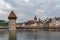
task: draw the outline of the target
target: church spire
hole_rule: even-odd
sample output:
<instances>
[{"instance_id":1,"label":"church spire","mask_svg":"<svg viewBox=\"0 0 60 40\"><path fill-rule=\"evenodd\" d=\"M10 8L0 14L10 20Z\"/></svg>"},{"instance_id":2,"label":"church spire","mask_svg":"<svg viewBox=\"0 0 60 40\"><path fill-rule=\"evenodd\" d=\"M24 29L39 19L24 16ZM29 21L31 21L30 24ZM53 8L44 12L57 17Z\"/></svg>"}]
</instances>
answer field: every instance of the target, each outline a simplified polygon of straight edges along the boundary
<instances>
[{"instance_id":1,"label":"church spire","mask_svg":"<svg viewBox=\"0 0 60 40\"><path fill-rule=\"evenodd\" d=\"M40 22L40 17L39 20Z\"/></svg>"},{"instance_id":2,"label":"church spire","mask_svg":"<svg viewBox=\"0 0 60 40\"><path fill-rule=\"evenodd\" d=\"M35 15L34 20L35 21L37 21L37 17Z\"/></svg>"}]
</instances>

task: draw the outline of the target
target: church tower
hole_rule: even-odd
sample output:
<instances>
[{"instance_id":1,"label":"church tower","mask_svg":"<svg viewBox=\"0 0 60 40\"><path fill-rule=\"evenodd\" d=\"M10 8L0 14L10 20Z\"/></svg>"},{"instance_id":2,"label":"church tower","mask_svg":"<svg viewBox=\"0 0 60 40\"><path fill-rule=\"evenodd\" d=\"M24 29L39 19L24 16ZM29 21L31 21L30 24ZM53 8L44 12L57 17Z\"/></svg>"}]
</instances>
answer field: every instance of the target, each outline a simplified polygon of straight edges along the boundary
<instances>
[{"instance_id":1,"label":"church tower","mask_svg":"<svg viewBox=\"0 0 60 40\"><path fill-rule=\"evenodd\" d=\"M16 30L16 20L17 18L14 12L12 10L9 16L8 15L9 23L9 30Z\"/></svg>"},{"instance_id":2,"label":"church tower","mask_svg":"<svg viewBox=\"0 0 60 40\"><path fill-rule=\"evenodd\" d=\"M34 20L36 23L37 21L37 17L35 15Z\"/></svg>"},{"instance_id":3,"label":"church tower","mask_svg":"<svg viewBox=\"0 0 60 40\"><path fill-rule=\"evenodd\" d=\"M39 21L40 23L40 19L39 17Z\"/></svg>"}]
</instances>

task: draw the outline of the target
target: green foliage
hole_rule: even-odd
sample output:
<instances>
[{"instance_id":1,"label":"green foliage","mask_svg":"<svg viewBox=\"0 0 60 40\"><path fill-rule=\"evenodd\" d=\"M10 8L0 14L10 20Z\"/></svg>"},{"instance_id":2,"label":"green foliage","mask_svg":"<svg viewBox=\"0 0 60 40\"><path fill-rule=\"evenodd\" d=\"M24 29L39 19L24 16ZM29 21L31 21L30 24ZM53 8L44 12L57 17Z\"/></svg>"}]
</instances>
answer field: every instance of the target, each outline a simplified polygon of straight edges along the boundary
<instances>
[{"instance_id":1,"label":"green foliage","mask_svg":"<svg viewBox=\"0 0 60 40\"><path fill-rule=\"evenodd\" d=\"M9 23L4 21L5 20L0 20L0 26L8 26Z\"/></svg>"},{"instance_id":2,"label":"green foliage","mask_svg":"<svg viewBox=\"0 0 60 40\"><path fill-rule=\"evenodd\" d=\"M49 27L49 21L45 20L44 26L45 25L47 27Z\"/></svg>"}]
</instances>

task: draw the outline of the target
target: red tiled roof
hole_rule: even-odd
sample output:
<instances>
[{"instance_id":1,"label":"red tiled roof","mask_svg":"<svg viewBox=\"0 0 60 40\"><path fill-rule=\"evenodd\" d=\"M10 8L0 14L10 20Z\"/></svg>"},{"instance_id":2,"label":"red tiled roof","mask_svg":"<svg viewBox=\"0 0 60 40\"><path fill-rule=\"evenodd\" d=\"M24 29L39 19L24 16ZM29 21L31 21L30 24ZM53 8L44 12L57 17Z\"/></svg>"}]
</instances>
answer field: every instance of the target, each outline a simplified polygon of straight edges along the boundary
<instances>
[{"instance_id":1,"label":"red tiled roof","mask_svg":"<svg viewBox=\"0 0 60 40\"><path fill-rule=\"evenodd\" d=\"M56 20L60 20L60 17L55 17Z\"/></svg>"},{"instance_id":2,"label":"red tiled roof","mask_svg":"<svg viewBox=\"0 0 60 40\"><path fill-rule=\"evenodd\" d=\"M10 14L8 17L10 18L11 17L16 18L16 16L14 12L12 10Z\"/></svg>"}]
</instances>

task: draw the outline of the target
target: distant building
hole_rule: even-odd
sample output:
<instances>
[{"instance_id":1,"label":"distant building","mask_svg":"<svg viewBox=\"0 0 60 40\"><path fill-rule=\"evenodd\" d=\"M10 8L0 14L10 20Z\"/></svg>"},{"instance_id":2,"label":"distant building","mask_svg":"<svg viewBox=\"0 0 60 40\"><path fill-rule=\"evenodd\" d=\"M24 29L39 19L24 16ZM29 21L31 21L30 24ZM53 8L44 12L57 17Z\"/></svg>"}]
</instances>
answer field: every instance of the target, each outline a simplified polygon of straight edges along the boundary
<instances>
[{"instance_id":1,"label":"distant building","mask_svg":"<svg viewBox=\"0 0 60 40\"><path fill-rule=\"evenodd\" d=\"M43 27L44 25L44 21L42 20L40 20L40 17L38 21L36 16L35 15L34 20L28 20L27 22L21 23L17 23L17 27L21 27L28 26L32 27L33 25L33 27L37 26L40 27L38 26Z\"/></svg>"},{"instance_id":2,"label":"distant building","mask_svg":"<svg viewBox=\"0 0 60 40\"><path fill-rule=\"evenodd\" d=\"M60 27L60 17L56 17L52 19L51 18L51 23L49 23L49 26L52 27L56 27L54 28Z\"/></svg>"}]
</instances>

